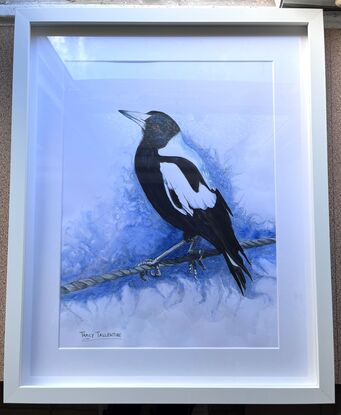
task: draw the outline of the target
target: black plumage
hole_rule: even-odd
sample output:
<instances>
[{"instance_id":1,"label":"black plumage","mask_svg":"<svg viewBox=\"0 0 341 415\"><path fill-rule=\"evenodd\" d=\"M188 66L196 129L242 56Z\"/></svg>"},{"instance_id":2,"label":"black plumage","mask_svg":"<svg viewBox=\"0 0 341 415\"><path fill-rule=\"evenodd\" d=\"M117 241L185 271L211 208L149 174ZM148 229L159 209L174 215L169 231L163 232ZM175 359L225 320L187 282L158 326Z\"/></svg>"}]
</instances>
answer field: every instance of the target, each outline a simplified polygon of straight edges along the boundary
<instances>
[{"instance_id":1,"label":"black plumage","mask_svg":"<svg viewBox=\"0 0 341 415\"><path fill-rule=\"evenodd\" d=\"M211 243L222 255L242 294L244 294L246 283L245 275L251 276L243 261L248 260L235 235L231 220L232 212L220 192L210 184L206 176L205 166L194 150L184 143L179 125L167 114L157 111L151 111L145 114L135 112L119 110L124 115L142 127L143 135L135 155L135 171L140 184L149 201L162 218L175 227L183 231L185 240L190 240L194 237L199 236Z\"/></svg>"}]
</instances>

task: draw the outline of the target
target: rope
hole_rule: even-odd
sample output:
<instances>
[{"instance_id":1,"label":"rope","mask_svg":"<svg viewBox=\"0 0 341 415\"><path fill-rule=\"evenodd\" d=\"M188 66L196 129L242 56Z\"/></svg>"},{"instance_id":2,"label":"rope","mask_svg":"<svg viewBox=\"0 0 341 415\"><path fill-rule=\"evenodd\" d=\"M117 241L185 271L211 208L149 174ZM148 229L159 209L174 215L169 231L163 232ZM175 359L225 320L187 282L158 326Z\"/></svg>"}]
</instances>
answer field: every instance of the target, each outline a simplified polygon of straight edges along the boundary
<instances>
[{"instance_id":1,"label":"rope","mask_svg":"<svg viewBox=\"0 0 341 415\"><path fill-rule=\"evenodd\" d=\"M155 268L168 267L178 264L185 263L192 263L197 260L200 261L205 258L220 255L219 251L215 249L209 249L211 250L199 251L200 250L175 258L162 260L157 263L152 265L147 263L139 264L134 267L115 271L97 276L94 276L77 280L61 286L61 296L62 296L100 284L107 281L112 281L124 277L136 274L140 274L141 277L151 270L155 270ZM277 243L275 238L260 238L262 239L248 240L241 242L242 249L249 249Z\"/></svg>"}]
</instances>

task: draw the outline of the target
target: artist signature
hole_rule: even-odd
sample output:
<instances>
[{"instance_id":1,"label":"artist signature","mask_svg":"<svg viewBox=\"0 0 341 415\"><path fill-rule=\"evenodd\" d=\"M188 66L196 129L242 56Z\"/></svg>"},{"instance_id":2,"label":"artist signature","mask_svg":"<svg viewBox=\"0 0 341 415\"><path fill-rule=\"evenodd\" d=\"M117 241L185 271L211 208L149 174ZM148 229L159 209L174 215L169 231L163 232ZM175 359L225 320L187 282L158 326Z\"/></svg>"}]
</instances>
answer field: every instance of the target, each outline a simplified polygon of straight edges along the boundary
<instances>
[{"instance_id":1,"label":"artist signature","mask_svg":"<svg viewBox=\"0 0 341 415\"><path fill-rule=\"evenodd\" d=\"M117 332L99 331L100 330L89 332L84 330L79 332L83 343L84 342L85 342L97 340L120 339L122 338L122 336L121 332Z\"/></svg>"}]
</instances>

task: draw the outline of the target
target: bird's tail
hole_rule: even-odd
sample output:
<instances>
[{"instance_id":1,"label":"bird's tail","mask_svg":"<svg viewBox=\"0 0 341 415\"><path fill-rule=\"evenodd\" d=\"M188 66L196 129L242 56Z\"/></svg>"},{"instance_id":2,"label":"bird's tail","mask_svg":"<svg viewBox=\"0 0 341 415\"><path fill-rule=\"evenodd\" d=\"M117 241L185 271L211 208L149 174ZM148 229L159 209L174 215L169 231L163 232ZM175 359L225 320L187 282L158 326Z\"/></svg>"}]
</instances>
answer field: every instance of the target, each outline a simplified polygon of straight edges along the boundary
<instances>
[{"instance_id":1,"label":"bird's tail","mask_svg":"<svg viewBox=\"0 0 341 415\"><path fill-rule=\"evenodd\" d=\"M238 254L238 263L236 262L226 250L225 249L222 253L229 269L239 288L243 296L246 288L246 281L245 274L252 280L251 274L245 266L242 260Z\"/></svg>"}]
</instances>

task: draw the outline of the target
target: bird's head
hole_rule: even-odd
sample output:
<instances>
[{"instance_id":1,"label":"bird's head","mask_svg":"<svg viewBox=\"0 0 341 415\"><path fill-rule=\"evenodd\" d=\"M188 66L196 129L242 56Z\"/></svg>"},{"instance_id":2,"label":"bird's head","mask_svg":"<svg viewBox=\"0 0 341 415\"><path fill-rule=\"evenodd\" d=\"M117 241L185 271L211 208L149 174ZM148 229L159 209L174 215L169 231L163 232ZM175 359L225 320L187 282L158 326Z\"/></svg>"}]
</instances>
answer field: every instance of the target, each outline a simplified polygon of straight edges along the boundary
<instances>
[{"instance_id":1,"label":"bird's head","mask_svg":"<svg viewBox=\"0 0 341 415\"><path fill-rule=\"evenodd\" d=\"M165 146L176 134L180 132L180 129L177 123L168 115L162 112L156 111L150 111L146 113L135 112L131 111L119 110L119 112L128 118L136 123L142 128L143 132L143 141L152 146L157 148L161 148Z\"/></svg>"}]
</instances>

